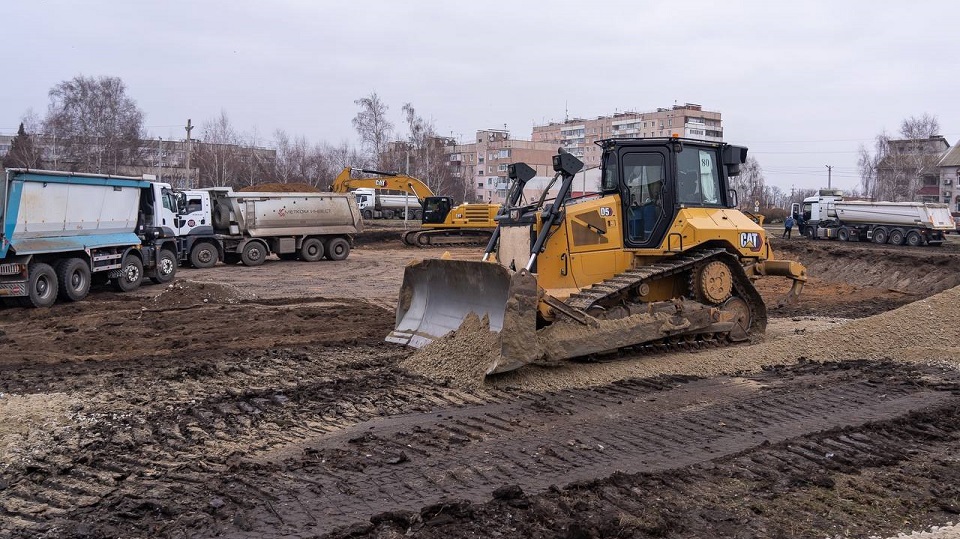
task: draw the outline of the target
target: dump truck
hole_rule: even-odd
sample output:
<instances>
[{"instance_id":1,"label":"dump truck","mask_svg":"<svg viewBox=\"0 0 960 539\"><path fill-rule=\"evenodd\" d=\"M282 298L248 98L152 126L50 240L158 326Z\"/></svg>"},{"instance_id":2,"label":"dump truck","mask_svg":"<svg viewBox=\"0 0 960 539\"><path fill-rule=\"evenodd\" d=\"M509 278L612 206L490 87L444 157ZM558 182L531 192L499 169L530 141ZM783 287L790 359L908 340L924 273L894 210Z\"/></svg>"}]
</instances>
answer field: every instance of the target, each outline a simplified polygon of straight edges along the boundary
<instances>
[{"instance_id":1,"label":"dump truck","mask_svg":"<svg viewBox=\"0 0 960 539\"><path fill-rule=\"evenodd\" d=\"M811 239L829 239L843 241L868 241L880 244L919 246L925 245L940 246L944 242L946 233L955 231L957 226L947 204L912 202L880 202L856 200L845 200L840 190L822 190L815 196L805 198L802 204L793 203L790 211L801 224L800 233Z\"/></svg>"},{"instance_id":2,"label":"dump truck","mask_svg":"<svg viewBox=\"0 0 960 539\"><path fill-rule=\"evenodd\" d=\"M500 209L500 205L476 203L455 204L451 197L438 196L422 181L414 177L398 173L345 167L334 181L331 191L343 193L355 191L359 200L370 190L391 190L410 194L416 197L419 209L420 228L403 232L402 239L406 245L424 247L438 245L485 245L496 227L494 218ZM353 172L376 175L372 177L353 177ZM397 204L404 198L398 195ZM408 212L407 217L413 217Z\"/></svg>"},{"instance_id":3,"label":"dump truck","mask_svg":"<svg viewBox=\"0 0 960 539\"><path fill-rule=\"evenodd\" d=\"M385 194L383 189L367 188L361 187L353 190L362 216L365 220L374 219L385 219L404 218L419 220L422 214L422 207L418 198L409 194Z\"/></svg>"},{"instance_id":4,"label":"dump truck","mask_svg":"<svg viewBox=\"0 0 960 539\"><path fill-rule=\"evenodd\" d=\"M78 302L87 296L92 284L112 283L119 292L137 289L145 276L160 284L174 279L178 258L175 225L175 197L169 184L150 181L153 176L131 177L8 168L2 188L3 205L0 209L0 298L19 305L34 307L50 307L59 299Z\"/></svg>"},{"instance_id":5,"label":"dump truck","mask_svg":"<svg viewBox=\"0 0 960 539\"><path fill-rule=\"evenodd\" d=\"M247 266L260 266L272 253L284 260L318 261L323 258L336 261L346 259L351 249L354 235L362 231L363 226L359 209L353 195L316 192L292 193L260 192L236 192L227 187L178 191L178 229L184 261L198 268L212 267L221 260L228 264L242 263Z\"/></svg>"},{"instance_id":6,"label":"dump truck","mask_svg":"<svg viewBox=\"0 0 960 539\"><path fill-rule=\"evenodd\" d=\"M498 225L480 261L461 261L445 257L412 263L406 267L399 298L394 329L385 340L421 349L438 339L453 339L465 319L472 315L486 321L497 342L482 362L488 376L532 364L550 365L633 347L648 347L658 350L745 341L765 331L768 310L752 281L762 276L782 276L793 280L786 301L795 300L806 280L806 269L797 262L776 259L762 227L737 210L736 191L730 188L729 178L738 174L748 152L743 146L676 138L602 139L602 173L599 193L571 197L571 180L584 164L563 150L553 157L554 182L559 182L556 198L519 206L521 184L535 172L521 162L508 167L513 184L503 207L496 217Z\"/></svg>"}]
</instances>

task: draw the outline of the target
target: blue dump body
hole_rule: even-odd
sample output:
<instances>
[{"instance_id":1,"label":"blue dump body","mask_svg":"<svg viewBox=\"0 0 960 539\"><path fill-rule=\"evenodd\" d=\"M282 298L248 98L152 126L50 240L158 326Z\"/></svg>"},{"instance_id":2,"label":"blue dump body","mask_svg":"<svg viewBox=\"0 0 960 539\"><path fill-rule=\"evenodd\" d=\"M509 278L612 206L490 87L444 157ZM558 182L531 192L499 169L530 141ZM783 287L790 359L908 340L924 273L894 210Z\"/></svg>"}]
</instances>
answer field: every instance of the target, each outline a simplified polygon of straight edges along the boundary
<instances>
[{"instance_id":1,"label":"blue dump body","mask_svg":"<svg viewBox=\"0 0 960 539\"><path fill-rule=\"evenodd\" d=\"M11 255L31 255L75 251L112 246L135 245L140 243L136 230L141 190L151 187L149 182L133 178L10 170L2 186L3 205L0 209L2 221L2 241L0 245L0 261Z\"/></svg>"}]
</instances>

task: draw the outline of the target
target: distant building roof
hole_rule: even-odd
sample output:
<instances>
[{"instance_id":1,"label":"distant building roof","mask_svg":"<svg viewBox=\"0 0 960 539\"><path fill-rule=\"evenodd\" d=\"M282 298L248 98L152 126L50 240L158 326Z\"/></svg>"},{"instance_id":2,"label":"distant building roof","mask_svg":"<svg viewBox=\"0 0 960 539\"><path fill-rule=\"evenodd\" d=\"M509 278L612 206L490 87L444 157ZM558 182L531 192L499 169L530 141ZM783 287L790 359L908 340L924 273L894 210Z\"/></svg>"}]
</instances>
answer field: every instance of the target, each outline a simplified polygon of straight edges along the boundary
<instances>
[{"instance_id":1,"label":"distant building roof","mask_svg":"<svg viewBox=\"0 0 960 539\"><path fill-rule=\"evenodd\" d=\"M946 152L938 164L938 166L942 167L947 166L960 166L960 144L953 146L948 152Z\"/></svg>"}]
</instances>

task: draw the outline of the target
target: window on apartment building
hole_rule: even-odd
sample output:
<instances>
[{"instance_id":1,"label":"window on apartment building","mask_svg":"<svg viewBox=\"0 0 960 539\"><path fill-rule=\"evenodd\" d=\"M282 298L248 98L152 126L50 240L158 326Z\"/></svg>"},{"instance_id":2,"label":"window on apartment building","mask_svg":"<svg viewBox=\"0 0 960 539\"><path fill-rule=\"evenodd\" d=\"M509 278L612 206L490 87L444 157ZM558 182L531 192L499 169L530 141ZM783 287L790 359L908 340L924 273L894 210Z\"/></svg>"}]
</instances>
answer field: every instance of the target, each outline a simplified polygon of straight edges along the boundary
<instances>
[{"instance_id":1,"label":"window on apartment building","mask_svg":"<svg viewBox=\"0 0 960 539\"><path fill-rule=\"evenodd\" d=\"M484 183L481 181L482 182L478 182L478 188L482 188L481 189L484 187Z\"/></svg>"},{"instance_id":2,"label":"window on apartment building","mask_svg":"<svg viewBox=\"0 0 960 539\"><path fill-rule=\"evenodd\" d=\"M507 171L507 164L500 164L498 167L498 172L503 172Z\"/></svg>"},{"instance_id":3,"label":"window on apartment building","mask_svg":"<svg viewBox=\"0 0 960 539\"><path fill-rule=\"evenodd\" d=\"M511 153L510 149L500 149L498 153L498 158L502 159L509 158L510 158L511 154Z\"/></svg>"}]
</instances>

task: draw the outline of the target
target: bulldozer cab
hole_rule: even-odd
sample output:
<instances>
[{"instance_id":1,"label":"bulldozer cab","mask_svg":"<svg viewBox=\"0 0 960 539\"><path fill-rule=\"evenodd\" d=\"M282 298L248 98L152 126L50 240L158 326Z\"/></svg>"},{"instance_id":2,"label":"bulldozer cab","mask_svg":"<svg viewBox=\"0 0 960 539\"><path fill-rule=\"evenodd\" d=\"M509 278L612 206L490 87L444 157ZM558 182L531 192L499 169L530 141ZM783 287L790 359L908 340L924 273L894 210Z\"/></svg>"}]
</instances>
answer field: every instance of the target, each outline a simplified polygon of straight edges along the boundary
<instances>
[{"instance_id":1,"label":"bulldozer cab","mask_svg":"<svg viewBox=\"0 0 960 539\"><path fill-rule=\"evenodd\" d=\"M608 140L599 142L604 150L603 160L602 191L606 194L619 194L623 205L625 245L638 248L650 248L660 245L680 209L691 207L719 208L730 207L727 180L729 173L737 172L746 152L745 148L673 138L669 139Z\"/></svg>"},{"instance_id":2,"label":"bulldozer cab","mask_svg":"<svg viewBox=\"0 0 960 539\"><path fill-rule=\"evenodd\" d=\"M453 205L452 198L448 197L433 196L424 198L422 222L427 224L444 223Z\"/></svg>"}]
</instances>

